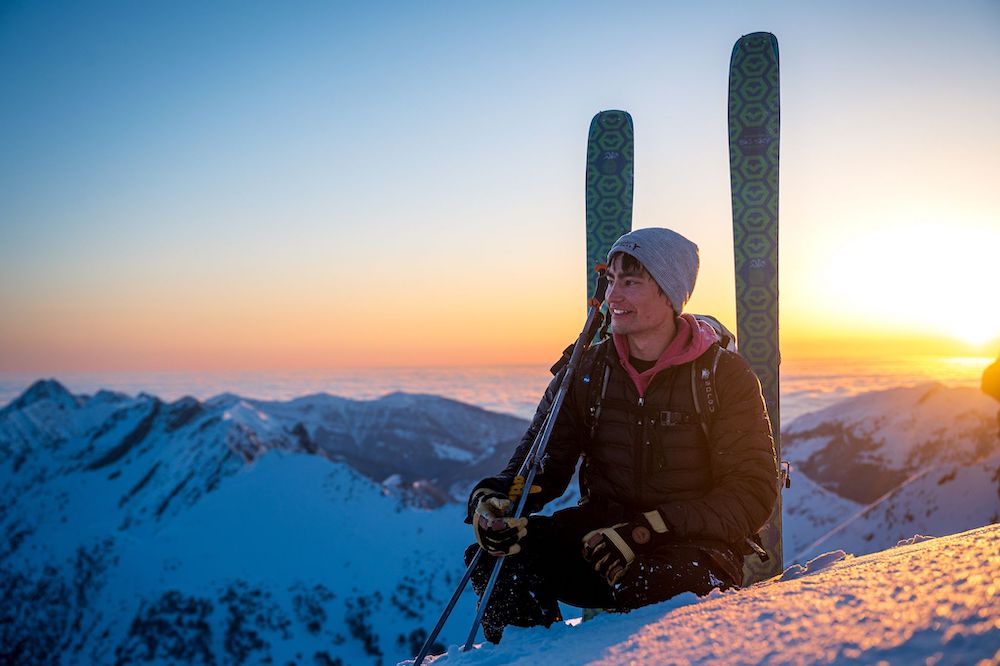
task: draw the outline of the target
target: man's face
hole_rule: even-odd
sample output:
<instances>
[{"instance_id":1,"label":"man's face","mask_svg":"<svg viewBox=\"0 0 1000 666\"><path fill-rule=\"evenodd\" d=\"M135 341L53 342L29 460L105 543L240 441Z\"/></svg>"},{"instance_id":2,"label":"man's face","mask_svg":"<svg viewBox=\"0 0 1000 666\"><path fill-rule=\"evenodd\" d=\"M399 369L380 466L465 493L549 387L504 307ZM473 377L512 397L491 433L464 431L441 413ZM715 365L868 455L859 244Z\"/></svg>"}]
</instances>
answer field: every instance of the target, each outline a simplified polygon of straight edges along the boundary
<instances>
[{"instance_id":1,"label":"man's face","mask_svg":"<svg viewBox=\"0 0 1000 666\"><path fill-rule=\"evenodd\" d=\"M616 255L607 272L608 284L606 299L611 317L611 332L624 335L635 335L654 331L673 319L673 311L665 295L661 293L658 286L651 276L643 269L628 271L622 267L622 255Z\"/></svg>"}]
</instances>

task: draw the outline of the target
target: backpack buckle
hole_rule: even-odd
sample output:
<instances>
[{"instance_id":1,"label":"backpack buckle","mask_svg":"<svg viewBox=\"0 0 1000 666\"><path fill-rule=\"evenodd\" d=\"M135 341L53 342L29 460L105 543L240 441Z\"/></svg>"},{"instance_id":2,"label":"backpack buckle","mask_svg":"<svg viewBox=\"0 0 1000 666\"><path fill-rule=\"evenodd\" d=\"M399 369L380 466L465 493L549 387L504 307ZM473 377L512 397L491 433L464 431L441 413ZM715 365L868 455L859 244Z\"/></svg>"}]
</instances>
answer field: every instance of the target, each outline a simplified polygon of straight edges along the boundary
<instances>
[{"instance_id":1,"label":"backpack buckle","mask_svg":"<svg viewBox=\"0 0 1000 666\"><path fill-rule=\"evenodd\" d=\"M684 412L664 411L659 411L660 425L668 427L687 424L689 421L690 415Z\"/></svg>"}]
</instances>

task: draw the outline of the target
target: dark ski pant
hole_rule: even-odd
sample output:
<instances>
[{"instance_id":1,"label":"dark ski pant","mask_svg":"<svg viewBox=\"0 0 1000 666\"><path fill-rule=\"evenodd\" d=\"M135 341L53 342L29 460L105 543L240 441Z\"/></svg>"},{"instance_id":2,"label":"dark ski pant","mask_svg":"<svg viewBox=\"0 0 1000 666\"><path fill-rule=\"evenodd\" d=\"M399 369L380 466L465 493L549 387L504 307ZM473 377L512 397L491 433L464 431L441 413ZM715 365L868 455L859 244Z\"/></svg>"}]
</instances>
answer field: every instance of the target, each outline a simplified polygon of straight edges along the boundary
<instances>
[{"instance_id":1,"label":"dark ski pant","mask_svg":"<svg viewBox=\"0 0 1000 666\"><path fill-rule=\"evenodd\" d=\"M721 566L718 556L703 548L686 544L669 544L636 558L622 580L612 588L582 556L582 537L591 530L610 525L605 518L584 506L566 509L549 516L533 516L529 518L528 533L521 542L522 552L506 558L482 621L486 639L497 644L505 626L550 626L553 622L562 620L558 602L583 608L600 608L618 612L625 612L688 592L704 595L717 587L724 589L738 585L732 566ZM495 557L484 554L472 576L473 589L482 597ZM466 565L473 559L478 546L474 543L465 552Z\"/></svg>"}]
</instances>

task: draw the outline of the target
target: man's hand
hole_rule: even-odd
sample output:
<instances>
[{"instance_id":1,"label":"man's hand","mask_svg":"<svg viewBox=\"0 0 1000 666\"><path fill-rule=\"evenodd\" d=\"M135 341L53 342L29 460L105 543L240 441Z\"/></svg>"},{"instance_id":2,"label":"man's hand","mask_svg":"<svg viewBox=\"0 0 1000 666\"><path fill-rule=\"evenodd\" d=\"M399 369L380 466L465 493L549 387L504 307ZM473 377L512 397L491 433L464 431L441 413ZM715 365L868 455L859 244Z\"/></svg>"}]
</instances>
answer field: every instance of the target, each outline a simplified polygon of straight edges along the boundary
<instances>
[{"instance_id":1,"label":"man's hand","mask_svg":"<svg viewBox=\"0 0 1000 666\"><path fill-rule=\"evenodd\" d=\"M527 534L527 518L514 519L506 516L511 507L511 502L504 494L485 488L479 488L473 494L471 503L474 507L472 518L473 529L477 543L492 556L516 555L522 549L518 541Z\"/></svg>"},{"instance_id":2,"label":"man's hand","mask_svg":"<svg viewBox=\"0 0 1000 666\"><path fill-rule=\"evenodd\" d=\"M635 559L637 554L649 549L669 531L659 512L654 510L646 512L630 522L617 524L612 526L591 531L583 537L583 557L594 566L595 570L612 586L619 582Z\"/></svg>"}]
</instances>

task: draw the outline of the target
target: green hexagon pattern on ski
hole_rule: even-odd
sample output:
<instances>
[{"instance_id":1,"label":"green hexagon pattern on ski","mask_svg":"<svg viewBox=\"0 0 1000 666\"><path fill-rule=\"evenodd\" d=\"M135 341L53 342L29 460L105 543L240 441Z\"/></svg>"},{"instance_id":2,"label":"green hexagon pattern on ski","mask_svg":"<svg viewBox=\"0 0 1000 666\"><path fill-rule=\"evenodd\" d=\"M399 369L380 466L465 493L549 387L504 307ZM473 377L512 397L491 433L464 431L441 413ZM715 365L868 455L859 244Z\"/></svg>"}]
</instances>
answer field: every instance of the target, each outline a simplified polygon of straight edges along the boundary
<instances>
[{"instance_id":1,"label":"green hexagon pattern on ski","mask_svg":"<svg viewBox=\"0 0 1000 666\"><path fill-rule=\"evenodd\" d=\"M740 351L760 379L773 430L776 452L780 456L778 296L778 184L780 115L778 46L776 38L770 33L760 32L744 36L736 42L732 53L729 82L729 140L737 309L737 337ZM747 584L775 575L782 570L781 497L762 535L770 560L763 564L753 557L747 559Z\"/></svg>"},{"instance_id":2,"label":"green hexagon pattern on ski","mask_svg":"<svg viewBox=\"0 0 1000 666\"><path fill-rule=\"evenodd\" d=\"M632 229L634 134L632 117L626 112L619 109L599 112L591 122L588 137L586 169L586 277L586 297L591 297L596 286L595 264L604 263L607 254L615 240Z\"/></svg>"}]
</instances>

